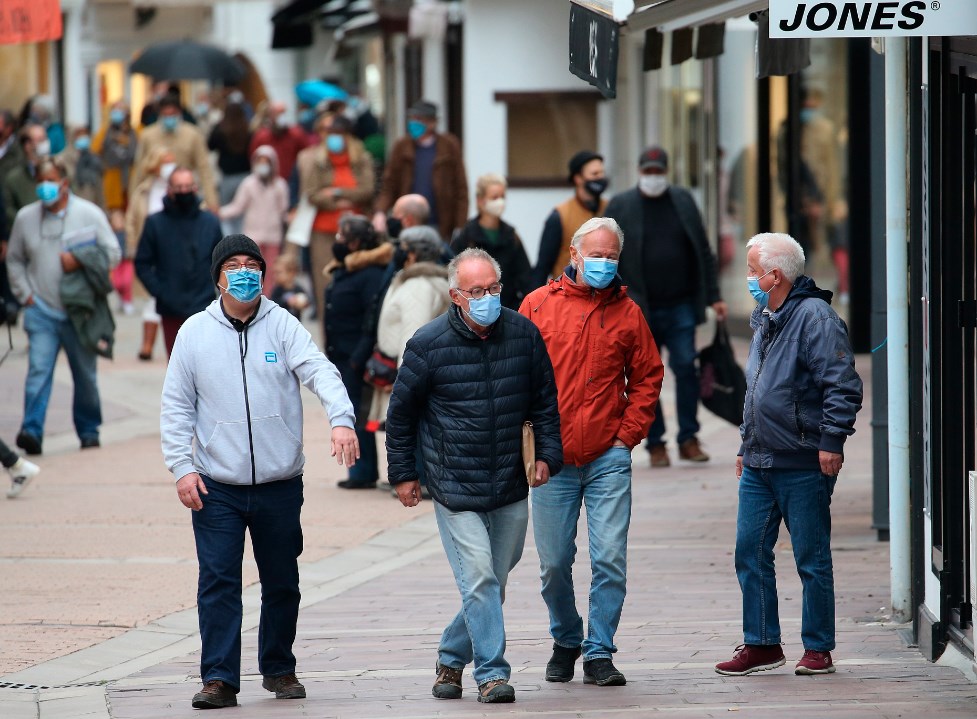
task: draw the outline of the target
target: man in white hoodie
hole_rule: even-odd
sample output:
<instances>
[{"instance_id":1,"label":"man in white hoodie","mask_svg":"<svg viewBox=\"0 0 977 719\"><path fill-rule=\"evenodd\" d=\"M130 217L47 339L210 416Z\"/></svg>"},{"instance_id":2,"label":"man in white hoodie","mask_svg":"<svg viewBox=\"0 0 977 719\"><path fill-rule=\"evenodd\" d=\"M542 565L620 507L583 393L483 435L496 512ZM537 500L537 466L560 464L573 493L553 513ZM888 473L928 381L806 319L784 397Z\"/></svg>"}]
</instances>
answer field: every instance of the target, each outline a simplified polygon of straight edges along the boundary
<instances>
[{"instance_id":1,"label":"man in white hoodie","mask_svg":"<svg viewBox=\"0 0 977 719\"><path fill-rule=\"evenodd\" d=\"M303 500L303 419L300 382L318 395L332 425L332 453L341 464L352 465L360 455L354 427L354 410L334 365L318 350L307 330L290 314L260 294L266 266L257 244L244 235L229 235L214 248L211 271L221 295L208 308L190 317L180 330L168 366L162 396L161 429L164 460L175 478L179 499L191 511L199 566L198 615L202 644L201 665L202 689L193 698L192 707L206 709L235 706L240 688L241 578L245 532L249 531L263 589L259 637L259 668L264 678L262 686L282 699L301 699L307 694L295 674L294 642L300 597L297 559L302 550L300 511Z\"/></svg>"}]
</instances>

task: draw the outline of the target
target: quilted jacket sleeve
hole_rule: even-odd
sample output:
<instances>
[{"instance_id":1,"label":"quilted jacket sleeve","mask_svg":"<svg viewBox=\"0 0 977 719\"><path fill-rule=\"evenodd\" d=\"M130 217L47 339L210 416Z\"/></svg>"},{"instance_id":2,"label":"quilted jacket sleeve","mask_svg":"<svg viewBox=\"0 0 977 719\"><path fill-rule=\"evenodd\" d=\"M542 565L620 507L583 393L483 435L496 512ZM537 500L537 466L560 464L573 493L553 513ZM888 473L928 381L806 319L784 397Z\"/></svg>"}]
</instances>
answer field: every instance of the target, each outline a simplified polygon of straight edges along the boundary
<instances>
[{"instance_id":1,"label":"quilted jacket sleeve","mask_svg":"<svg viewBox=\"0 0 977 719\"><path fill-rule=\"evenodd\" d=\"M533 326L533 393L530 420L533 424L535 435L537 460L546 461L552 475L557 474L563 468L563 453L559 412L557 398L557 388L552 364L543 339L538 330Z\"/></svg>"},{"instance_id":2,"label":"quilted jacket sleeve","mask_svg":"<svg viewBox=\"0 0 977 719\"><path fill-rule=\"evenodd\" d=\"M423 352L412 338L407 344L390 399L386 421L386 444L389 482L393 485L418 480L415 464L417 445L418 421L426 402L426 390L428 378L428 369Z\"/></svg>"}]
</instances>

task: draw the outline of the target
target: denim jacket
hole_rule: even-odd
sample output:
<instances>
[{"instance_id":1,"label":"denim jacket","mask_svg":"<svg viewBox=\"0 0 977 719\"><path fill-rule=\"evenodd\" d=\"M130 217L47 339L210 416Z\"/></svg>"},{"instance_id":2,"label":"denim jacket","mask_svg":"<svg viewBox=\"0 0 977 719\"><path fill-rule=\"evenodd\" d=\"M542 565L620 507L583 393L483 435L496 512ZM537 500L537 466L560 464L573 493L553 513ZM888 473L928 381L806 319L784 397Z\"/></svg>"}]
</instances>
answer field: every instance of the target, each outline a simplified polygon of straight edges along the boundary
<instances>
[{"instance_id":1,"label":"denim jacket","mask_svg":"<svg viewBox=\"0 0 977 719\"><path fill-rule=\"evenodd\" d=\"M842 453L845 441L854 431L854 422L862 401L862 382L854 367L854 355L845 324L829 305L832 293L819 289L809 277L800 275L781 308L771 313L757 306L751 317L753 336L746 370L747 384L743 423L740 428L742 442L739 453L745 466L760 468L819 469L819 451Z\"/></svg>"}]
</instances>

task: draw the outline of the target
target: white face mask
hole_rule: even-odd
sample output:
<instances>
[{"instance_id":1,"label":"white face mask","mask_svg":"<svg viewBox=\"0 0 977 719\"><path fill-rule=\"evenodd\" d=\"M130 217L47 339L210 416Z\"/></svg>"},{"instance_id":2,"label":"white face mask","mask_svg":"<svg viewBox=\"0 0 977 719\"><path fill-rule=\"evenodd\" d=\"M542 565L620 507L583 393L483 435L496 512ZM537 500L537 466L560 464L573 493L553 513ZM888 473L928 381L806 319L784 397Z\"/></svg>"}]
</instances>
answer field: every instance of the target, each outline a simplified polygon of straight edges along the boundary
<instances>
[{"instance_id":1,"label":"white face mask","mask_svg":"<svg viewBox=\"0 0 977 719\"><path fill-rule=\"evenodd\" d=\"M665 175L641 175L639 178L639 189L643 195L654 197L659 197L668 189L669 185L668 181Z\"/></svg>"},{"instance_id":2,"label":"white face mask","mask_svg":"<svg viewBox=\"0 0 977 719\"><path fill-rule=\"evenodd\" d=\"M263 178L268 178L271 174L271 166L266 163L260 163L255 166L255 173L258 177Z\"/></svg>"},{"instance_id":3,"label":"white face mask","mask_svg":"<svg viewBox=\"0 0 977 719\"><path fill-rule=\"evenodd\" d=\"M484 211L488 214L495 217L501 217L505 208L505 198L501 197L500 198L485 201L484 206Z\"/></svg>"},{"instance_id":4,"label":"white face mask","mask_svg":"<svg viewBox=\"0 0 977 719\"><path fill-rule=\"evenodd\" d=\"M50 155L51 151L51 144L49 140L45 139L37 143L35 147L36 152L37 156L42 157Z\"/></svg>"},{"instance_id":5,"label":"white face mask","mask_svg":"<svg viewBox=\"0 0 977 719\"><path fill-rule=\"evenodd\" d=\"M168 182L170 176L176 167L176 163L163 163L160 167L160 171L159 175L162 180Z\"/></svg>"}]
</instances>

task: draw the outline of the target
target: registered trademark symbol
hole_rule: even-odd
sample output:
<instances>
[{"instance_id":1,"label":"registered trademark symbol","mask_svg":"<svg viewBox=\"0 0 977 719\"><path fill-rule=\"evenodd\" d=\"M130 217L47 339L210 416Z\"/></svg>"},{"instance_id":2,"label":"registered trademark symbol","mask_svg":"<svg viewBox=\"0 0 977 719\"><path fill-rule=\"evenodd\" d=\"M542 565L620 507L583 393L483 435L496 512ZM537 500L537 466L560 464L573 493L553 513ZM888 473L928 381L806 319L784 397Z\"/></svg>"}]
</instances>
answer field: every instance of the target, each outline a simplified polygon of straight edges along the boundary
<instances>
[{"instance_id":1,"label":"registered trademark symbol","mask_svg":"<svg viewBox=\"0 0 977 719\"><path fill-rule=\"evenodd\" d=\"M941 4L938 0L934 0L931 4L931 8L932 10L937 11L941 8Z\"/></svg>"}]
</instances>

